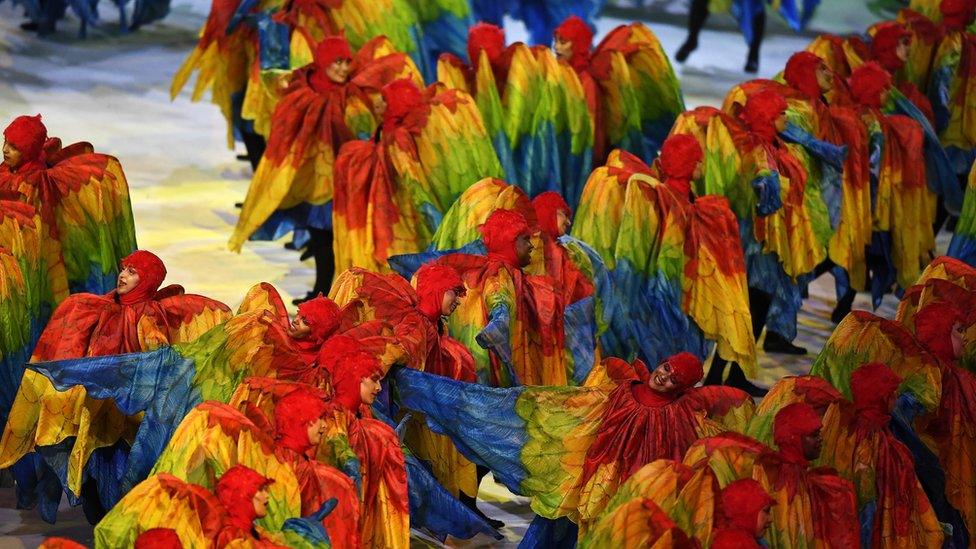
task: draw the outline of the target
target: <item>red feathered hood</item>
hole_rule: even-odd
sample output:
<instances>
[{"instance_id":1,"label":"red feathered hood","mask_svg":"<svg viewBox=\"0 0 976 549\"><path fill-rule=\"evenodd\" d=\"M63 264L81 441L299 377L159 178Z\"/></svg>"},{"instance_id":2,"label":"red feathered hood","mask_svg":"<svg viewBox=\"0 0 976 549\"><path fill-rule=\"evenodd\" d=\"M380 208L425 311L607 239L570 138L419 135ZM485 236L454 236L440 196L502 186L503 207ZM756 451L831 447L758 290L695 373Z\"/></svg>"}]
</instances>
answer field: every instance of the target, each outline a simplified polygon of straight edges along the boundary
<instances>
[{"instance_id":1,"label":"red feathered hood","mask_svg":"<svg viewBox=\"0 0 976 549\"><path fill-rule=\"evenodd\" d=\"M382 96L387 105L384 115L384 127L389 129L400 123L412 112L422 106L424 102L423 93L411 79L403 78L394 81L384 86L381 91Z\"/></svg>"},{"instance_id":2,"label":"red feathered hood","mask_svg":"<svg viewBox=\"0 0 976 549\"><path fill-rule=\"evenodd\" d=\"M236 527L245 531L251 531L253 527L253 521L257 518L252 501L255 494L262 488L272 483L272 479L267 478L250 468L242 465L235 465L223 474L217 483L215 491L217 497L229 515L229 522Z\"/></svg>"},{"instance_id":3,"label":"red feathered hood","mask_svg":"<svg viewBox=\"0 0 976 549\"><path fill-rule=\"evenodd\" d=\"M331 65L335 61L343 59L351 59L353 55L351 48L347 40L341 36L328 37L321 41L315 49L313 55L314 63L323 70Z\"/></svg>"},{"instance_id":4,"label":"red feathered hood","mask_svg":"<svg viewBox=\"0 0 976 549\"><path fill-rule=\"evenodd\" d=\"M469 28L467 48L469 61L472 67L476 66L482 50L486 52L489 60L492 64L496 63L503 53L505 48L505 37L504 30L498 26L483 22L480 22Z\"/></svg>"},{"instance_id":5,"label":"red feathered hood","mask_svg":"<svg viewBox=\"0 0 976 549\"><path fill-rule=\"evenodd\" d=\"M490 214L480 229L488 254L489 259L500 261L512 267L521 268L515 243L519 236L531 234L531 228L523 215L513 210L499 209Z\"/></svg>"},{"instance_id":6,"label":"red feathered hood","mask_svg":"<svg viewBox=\"0 0 976 549\"><path fill-rule=\"evenodd\" d=\"M423 266L416 273L416 290L419 300L418 309L428 318L436 323L441 317L444 293L453 289L460 297L465 294L464 284L456 269L450 266L430 263Z\"/></svg>"},{"instance_id":7,"label":"red feathered hood","mask_svg":"<svg viewBox=\"0 0 976 549\"><path fill-rule=\"evenodd\" d=\"M320 353L320 365L328 364L332 366L330 373L332 381L335 402L347 410L353 412L357 412L362 404L360 388L361 383L364 378L382 375L383 366L379 359L364 351L353 351L338 355L331 360L322 358ZM323 347L322 353L335 351L327 345Z\"/></svg>"},{"instance_id":8,"label":"red feathered hood","mask_svg":"<svg viewBox=\"0 0 976 549\"><path fill-rule=\"evenodd\" d=\"M964 316L963 312L949 303L939 302L928 305L916 312L914 319L915 325L916 338L925 349L947 364L951 363L957 359L952 343L952 331L955 323L963 320Z\"/></svg>"},{"instance_id":9,"label":"red feathered hood","mask_svg":"<svg viewBox=\"0 0 976 549\"><path fill-rule=\"evenodd\" d=\"M775 502L758 482L752 479L740 479L728 484L719 495L719 514L716 521L719 527L730 530L737 530L754 535L756 528L758 516L761 511Z\"/></svg>"},{"instance_id":10,"label":"red feathered hood","mask_svg":"<svg viewBox=\"0 0 976 549\"><path fill-rule=\"evenodd\" d=\"M275 433L276 443L303 456L312 448L312 444L308 438L308 425L320 418L324 417L329 408L327 404L313 393L304 387L299 387L289 393L279 400L274 409Z\"/></svg>"},{"instance_id":11,"label":"red feathered hood","mask_svg":"<svg viewBox=\"0 0 976 549\"><path fill-rule=\"evenodd\" d=\"M773 431L773 439L783 457L790 462L806 465L807 461L804 455L802 445L802 437L811 435L823 426L821 419L813 408L808 404L800 402L788 405L778 412L774 418Z\"/></svg>"},{"instance_id":12,"label":"red feathered hood","mask_svg":"<svg viewBox=\"0 0 976 549\"><path fill-rule=\"evenodd\" d=\"M557 212L563 211L569 219L572 215L572 210L563 198L557 193L552 190L542 193L532 200L532 205L535 212L537 221L540 229L554 239L559 238L560 236L557 220Z\"/></svg>"},{"instance_id":13,"label":"red feathered hood","mask_svg":"<svg viewBox=\"0 0 976 549\"><path fill-rule=\"evenodd\" d=\"M329 298L320 295L302 303L298 307L298 313L311 329L310 339L318 346L336 331L340 321L341 311L337 304Z\"/></svg>"},{"instance_id":14,"label":"red feathered hood","mask_svg":"<svg viewBox=\"0 0 976 549\"><path fill-rule=\"evenodd\" d=\"M118 298L123 305L129 305L149 300L153 298L165 278L167 271L161 259L153 253L146 250L137 250L122 260L121 264L123 268L133 267L138 274L140 279L137 286Z\"/></svg>"},{"instance_id":15,"label":"red feathered hood","mask_svg":"<svg viewBox=\"0 0 976 549\"><path fill-rule=\"evenodd\" d=\"M976 0L943 0L940 4L940 11L943 17L943 26L950 30L963 30L971 24L976 16Z\"/></svg>"},{"instance_id":16,"label":"red feathered hood","mask_svg":"<svg viewBox=\"0 0 976 549\"><path fill-rule=\"evenodd\" d=\"M175 530L168 528L155 528L144 531L136 539L134 545L134 549L183 549L183 545Z\"/></svg>"},{"instance_id":17,"label":"red feathered hood","mask_svg":"<svg viewBox=\"0 0 976 549\"><path fill-rule=\"evenodd\" d=\"M47 139L47 130L41 119L41 114L33 116L19 116L10 123L4 131L4 139L14 146L22 154L21 166L30 164L35 165L42 161L43 153L43 147Z\"/></svg>"},{"instance_id":18,"label":"red feathered hood","mask_svg":"<svg viewBox=\"0 0 976 549\"><path fill-rule=\"evenodd\" d=\"M695 169L704 156L697 139L689 135L683 134L676 134L669 137L664 141L659 158L659 166L661 174L664 178L664 183L679 196L686 197L691 191L690 182L692 181Z\"/></svg>"},{"instance_id":19,"label":"red feathered hood","mask_svg":"<svg viewBox=\"0 0 976 549\"><path fill-rule=\"evenodd\" d=\"M821 90L816 74L819 67L823 62L821 58L810 52L802 51L796 53L791 56L786 65L784 73L784 78L788 85L810 97L819 97L821 94Z\"/></svg>"},{"instance_id":20,"label":"red feathered hood","mask_svg":"<svg viewBox=\"0 0 976 549\"><path fill-rule=\"evenodd\" d=\"M774 91L766 89L758 92L748 98L741 112L741 118L753 133L768 141L775 139L777 133L775 123L779 116L787 110L787 104L784 98Z\"/></svg>"},{"instance_id":21,"label":"red feathered hood","mask_svg":"<svg viewBox=\"0 0 976 549\"><path fill-rule=\"evenodd\" d=\"M851 374L850 386L854 405L859 417L865 419L874 427L880 427L887 423L890 418L891 409L895 396L895 392L902 380L884 364L878 363L869 363L861 366Z\"/></svg>"},{"instance_id":22,"label":"red feathered hood","mask_svg":"<svg viewBox=\"0 0 976 549\"><path fill-rule=\"evenodd\" d=\"M592 44L593 32L584 20L576 16L570 16L559 25L554 32L554 36L560 39L572 43L572 56L569 63L577 70L581 70L586 67L590 56L590 49Z\"/></svg>"},{"instance_id":23,"label":"red feathered hood","mask_svg":"<svg viewBox=\"0 0 976 549\"><path fill-rule=\"evenodd\" d=\"M890 88L892 81L890 74L876 62L868 62L855 69L849 78L849 84L854 100L863 105L875 108L881 108L884 92Z\"/></svg>"},{"instance_id":24,"label":"red feathered hood","mask_svg":"<svg viewBox=\"0 0 976 549\"><path fill-rule=\"evenodd\" d=\"M872 52L877 60L883 68L890 72L896 71L904 65L905 61L899 58L896 52L898 45L902 40L910 37L911 35L907 29L897 22L885 22L878 25L871 44Z\"/></svg>"}]
</instances>

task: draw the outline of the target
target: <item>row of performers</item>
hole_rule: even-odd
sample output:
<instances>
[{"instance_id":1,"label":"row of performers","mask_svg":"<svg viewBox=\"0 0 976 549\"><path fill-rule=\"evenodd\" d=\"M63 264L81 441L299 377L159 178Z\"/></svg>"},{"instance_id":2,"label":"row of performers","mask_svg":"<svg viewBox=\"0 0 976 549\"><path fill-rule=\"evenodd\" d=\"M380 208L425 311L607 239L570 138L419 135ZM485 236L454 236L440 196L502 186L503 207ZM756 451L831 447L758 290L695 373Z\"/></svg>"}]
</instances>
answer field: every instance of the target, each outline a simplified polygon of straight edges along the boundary
<instances>
[{"instance_id":1,"label":"row of performers","mask_svg":"<svg viewBox=\"0 0 976 549\"><path fill-rule=\"evenodd\" d=\"M605 358L595 363L579 386L485 384L478 354L518 356L517 316L507 327L491 321L477 332L478 349L467 347L453 325L469 306L484 307L490 288L514 272L502 257L523 255L525 235L504 230L516 219L502 209L487 221L488 257L452 254L422 265L413 280L353 268L340 276L331 298L309 299L290 320L276 291L268 284L254 286L235 315L215 304L212 318L189 318L174 306L161 260L144 250L125 258L117 289L105 296L79 293L64 300L40 339L0 440L0 465L12 468L21 506L36 506L53 522L61 494L82 505L95 526L96 547L126 547L148 533L184 546L407 547L410 526L440 536L498 535L499 523L484 516L475 504L481 477L491 471L496 481L529 499L537 516L522 542L530 546L635 544L639 546L787 547L810 546L966 546L976 521L972 475L973 434L976 340L976 269L952 258L937 258L906 292L893 321L860 310L845 316L806 376L783 378L757 406L748 394L734 387L702 386L703 364L691 353L669 355L652 369L638 359ZM511 345L497 343L507 332Z\"/></svg>"}]
</instances>

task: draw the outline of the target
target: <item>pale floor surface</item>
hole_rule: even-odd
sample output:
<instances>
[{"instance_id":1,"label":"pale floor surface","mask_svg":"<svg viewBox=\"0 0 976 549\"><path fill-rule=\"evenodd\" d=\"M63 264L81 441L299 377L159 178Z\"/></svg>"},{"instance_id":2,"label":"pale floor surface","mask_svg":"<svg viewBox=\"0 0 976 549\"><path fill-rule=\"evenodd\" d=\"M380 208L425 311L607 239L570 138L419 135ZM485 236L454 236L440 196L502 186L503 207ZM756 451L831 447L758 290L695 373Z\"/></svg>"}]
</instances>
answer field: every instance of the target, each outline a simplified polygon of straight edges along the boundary
<instances>
[{"instance_id":1,"label":"pale floor surface","mask_svg":"<svg viewBox=\"0 0 976 549\"><path fill-rule=\"evenodd\" d=\"M156 251L167 265L169 282L182 284L189 292L205 294L236 308L249 286L264 280L277 286L287 298L303 295L315 277L311 262L302 263L279 242L248 242L240 255L228 252L225 245L239 212L232 205L244 198L251 173L249 165L236 159L225 143L225 124L217 108L207 102L191 103L187 91L171 102L168 91L172 75L196 42L196 33L210 4L201 0L174 0L173 13L164 21L123 37L113 30L92 33L86 42L74 38L74 23L63 24L61 33L44 41L19 31L20 14L7 3L0 4L0 122L24 113L42 113L51 134L68 143L81 140L91 141L98 151L119 156L129 180L140 247ZM689 108L704 104L718 104L728 87L748 78L741 70L747 47L737 33L703 31L699 50L678 70ZM15 511L12 488L0 488L0 547L35 547L45 536L62 535L90 544L91 532L79 509L64 510L56 527L44 524L33 511ZM507 522L505 543L481 538L458 544L466 547L515 546L532 517L526 501L488 481L483 490L485 512ZM814 285L801 313L799 344L818 350L832 328L829 317L834 301L832 281L826 276ZM794 36L769 36L763 46L760 77L772 77L792 52L802 49L808 39ZM806 372L813 355L805 357L763 356L760 383L770 384L783 375ZM650 23L669 54L673 54L685 37L683 28ZM620 20L604 19L598 22L598 37L620 24ZM518 23L508 27L509 39L520 40L526 35ZM893 315L894 301L888 298L880 314ZM859 296L855 307L869 307L867 296Z\"/></svg>"}]
</instances>

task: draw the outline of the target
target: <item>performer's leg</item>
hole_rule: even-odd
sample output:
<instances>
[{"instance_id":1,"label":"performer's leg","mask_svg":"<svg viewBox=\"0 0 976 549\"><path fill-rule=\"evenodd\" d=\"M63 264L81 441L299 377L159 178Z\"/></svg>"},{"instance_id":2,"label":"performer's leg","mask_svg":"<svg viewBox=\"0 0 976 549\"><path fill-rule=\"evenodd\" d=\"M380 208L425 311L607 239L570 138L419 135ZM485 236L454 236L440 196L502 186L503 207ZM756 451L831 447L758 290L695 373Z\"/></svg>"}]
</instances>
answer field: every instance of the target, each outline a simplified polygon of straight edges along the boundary
<instances>
[{"instance_id":1,"label":"performer's leg","mask_svg":"<svg viewBox=\"0 0 976 549\"><path fill-rule=\"evenodd\" d=\"M760 48L763 39L766 19L765 9L761 9L753 18L753 36L749 46L749 51L745 68L745 72L754 73L758 72Z\"/></svg>"},{"instance_id":2,"label":"performer's leg","mask_svg":"<svg viewBox=\"0 0 976 549\"><path fill-rule=\"evenodd\" d=\"M708 0L692 0L688 21L688 34L686 40L675 55L675 60L679 62L684 62L688 57L698 46L698 37L701 30L704 26L709 14L708 5Z\"/></svg>"},{"instance_id":3,"label":"performer's leg","mask_svg":"<svg viewBox=\"0 0 976 549\"><path fill-rule=\"evenodd\" d=\"M460 500L463 504L485 520L488 524L497 530L505 526L504 522L491 518L484 514L477 506L477 498L461 491L458 495ZM488 468L478 465L476 466L477 482L479 487L483 478L490 472Z\"/></svg>"}]
</instances>

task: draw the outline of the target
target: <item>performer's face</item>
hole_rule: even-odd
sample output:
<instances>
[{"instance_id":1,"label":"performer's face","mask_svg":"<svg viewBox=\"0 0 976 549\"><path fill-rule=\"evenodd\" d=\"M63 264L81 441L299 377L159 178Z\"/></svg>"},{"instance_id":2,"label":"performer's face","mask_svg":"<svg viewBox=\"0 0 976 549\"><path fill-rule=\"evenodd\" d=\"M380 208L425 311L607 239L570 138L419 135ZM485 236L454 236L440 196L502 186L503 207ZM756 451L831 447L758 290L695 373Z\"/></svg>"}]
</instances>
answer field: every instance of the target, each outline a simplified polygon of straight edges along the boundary
<instances>
[{"instance_id":1,"label":"performer's face","mask_svg":"<svg viewBox=\"0 0 976 549\"><path fill-rule=\"evenodd\" d=\"M900 39L896 47L895 53L898 58L902 61L907 61L909 56L910 48L910 37L906 36Z\"/></svg>"},{"instance_id":2,"label":"performer's face","mask_svg":"<svg viewBox=\"0 0 976 549\"><path fill-rule=\"evenodd\" d=\"M255 513L256 518L261 518L267 516L267 505L269 498L269 494L267 488L262 488L256 492L252 498L252 503Z\"/></svg>"},{"instance_id":3,"label":"performer's face","mask_svg":"<svg viewBox=\"0 0 976 549\"><path fill-rule=\"evenodd\" d=\"M822 449L823 441L821 429L817 429L813 434L801 437L802 450L805 458L809 461L813 461L820 457Z\"/></svg>"},{"instance_id":4,"label":"performer's face","mask_svg":"<svg viewBox=\"0 0 976 549\"><path fill-rule=\"evenodd\" d=\"M382 117L387 109L387 104L382 94L377 94L374 101L373 105L373 109L374 113L377 117Z\"/></svg>"},{"instance_id":5,"label":"performer's face","mask_svg":"<svg viewBox=\"0 0 976 549\"><path fill-rule=\"evenodd\" d=\"M556 226L558 230L560 236L567 234L571 225L571 221L568 213L563 210L558 210L556 213Z\"/></svg>"},{"instance_id":6,"label":"performer's face","mask_svg":"<svg viewBox=\"0 0 976 549\"><path fill-rule=\"evenodd\" d=\"M343 84L347 81L350 70L351 59L338 59L330 64L326 69L326 76L333 82L339 84Z\"/></svg>"},{"instance_id":7,"label":"performer's face","mask_svg":"<svg viewBox=\"0 0 976 549\"><path fill-rule=\"evenodd\" d=\"M958 358L963 355L964 341L964 328L960 322L955 322L950 333L954 357Z\"/></svg>"},{"instance_id":8,"label":"performer's face","mask_svg":"<svg viewBox=\"0 0 976 549\"><path fill-rule=\"evenodd\" d=\"M3 162L11 168L15 169L22 163L22 154L15 146L8 141L5 140L3 146L2 153L3 151Z\"/></svg>"},{"instance_id":9,"label":"performer's face","mask_svg":"<svg viewBox=\"0 0 976 549\"><path fill-rule=\"evenodd\" d=\"M786 129L787 123L787 118L785 112L778 116L775 122L775 127L777 132L782 132Z\"/></svg>"},{"instance_id":10,"label":"performer's face","mask_svg":"<svg viewBox=\"0 0 976 549\"><path fill-rule=\"evenodd\" d=\"M134 289L140 283L140 276L133 266L124 266L119 274L117 282L117 295L124 295Z\"/></svg>"},{"instance_id":11,"label":"performer's face","mask_svg":"<svg viewBox=\"0 0 976 549\"><path fill-rule=\"evenodd\" d=\"M818 67L815 74L819 86L822 92L830 91L833 87L834 82L833 75L829 68L822 62Z\"/></svg>"},{"instance_id":12,"label":"performer's face","mask_svg":"<svg viewBox=\"0 0 976 549\"><path fill-rule=\"evenodd\" d=\"M669 393L674 391L676 386L673 377L672 365L668 362L664 362L651 373L648 385L653 390L660 393Z\"/></svg>"},{"instance_id":13,"label":"performer's face","mask_svg":"<svg viewBox=\"0 0 976 549\"><path fill-rule=\"evenodd\" d=\"M703 175L703 162L699 161L696 165L692 175L692 180L700 180Z\"/></svg>"},{"instance_id":14,"label":"performer's face","mask_svg":"<svg viewBox=\"0 0 976 549\"><path fill-rule=\"evenodd\" d=\"M444 316L450 316L460 304L460 297L456 290L452 289L445 292L443 296L442 303L441 314Z\"/></svg>"},{"instance_id":15,"label":"performer's face","mask_svg":"<svg viewBox=\"0 0 976 549\"><path fill-rule=\"evenodd\" d=\"M554 45L553 49L558 59L562 61L568 61L572 58L573 50L572 42L563 39L557 36L554 40Z\"/></svg>"},{"instance_id":16,"label":"performer's face","mask_svg":"<svg viewBox=\"0 0 976 549\"><path fill-rule=\"evenodd\" d=\"M516 252L520 263L520 267L525 267L529 265L531 261L531 255L533 248L529 235L523 234L516 238L515 242Z\"/></svg>"},{"instance_id":17,"label":"performer's face","mask_svg":"<svg viewBox=\"0 0 976 549\"><path fill-rule=\"evenodd\" d=\"M376 376L362 378L360 389L362 403L368 406L372 405L380 391L381 387L378 375Z\"/></svg>"},{"instance_id":18,"label":"performer's face","mask_svg":"<svg viewBox=\"0 0 976 549\"><path fill-rule=\"evenodd\" d=\"M310 335L311 329L307 324L301 315L295 315L291 323L289 332L289 336L294 339L305 339Z\"/></svg>"},{"instance_id":19,"label":"performer's face","mask_svg":"<svg viewBox=\"0 0 976 549\"><path fill-rule=\"evenodd\" d=\"M772 522L771 511L771 506L767 506L757 514L756 537L760 538L764 536L769 526Z\"/></svg>"},{"instance_id":20,"label":"performer's face","mask_svg":"<svg viewBox=\"0 0 976 549\"><path fill-rule=\"evenodd\" d=\"M322 418L318 418L308 424L307 430L307 434L310 444L314 446L318 445L322 438L326 427L326 421Z\"/></svg>"}]
</instances>

